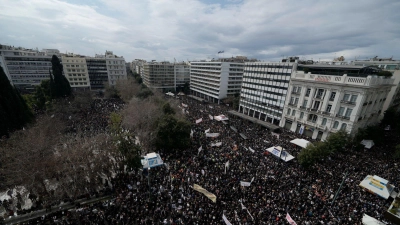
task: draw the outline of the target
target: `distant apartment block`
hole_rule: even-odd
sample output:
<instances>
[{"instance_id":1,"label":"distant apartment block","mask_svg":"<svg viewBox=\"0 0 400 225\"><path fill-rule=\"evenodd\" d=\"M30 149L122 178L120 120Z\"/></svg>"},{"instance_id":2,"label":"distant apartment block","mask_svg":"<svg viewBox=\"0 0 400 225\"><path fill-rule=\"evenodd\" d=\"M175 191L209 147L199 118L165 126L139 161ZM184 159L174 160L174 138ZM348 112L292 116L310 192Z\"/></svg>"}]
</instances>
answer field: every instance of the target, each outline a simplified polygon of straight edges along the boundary
<instances>
[{"instance_id":1,"label":"distant apartment block","mask_svg":"<svg viewBox=\"0 0 400 225\"><path fill-rule=\"evenodd\" d=\"M148 62L143 64L143 83L148 87L162 90L163 92L176 90L175 89L175 73L174 64L169 62Z\"/></svg>"},{"instance_id":2,"label":"distant apartment block","mask_svg":"<svg viewBox=\"0 0 400 225\"><path fill-rule=\"evenodd\" d=\"M244 66L245 62L252 61L257 61L255 60L249 60L245 57L240 56L233 58L220 59L211 61L201 61L191 62L190 75L190 91L192 95L202 98L210 102L220 103L222 99L239 94L241 89Z\"/></svg>"},{"instance_id":3,"label":"distant apartment block","mask_svg":"<svg viewBox=\"0 0 400 225\"><path fill-rule=\"evenodd\" d=\"M127 74L125 62L125 59L121 56L114 55L112 51L106 51L105 56L107 68L108 76L108 81L110 85L115 85L118 80L126 80L127 78Z\"/></svg>"},{"instance_id":4,"label":"distant apartment block","mask_svg":"<svg viewBox=\"0 0 400 225\"><path fill-rule=\"evenodd\" d=\"M183 88L185 84L186 83L190 84L190 66L188 63L182 62L180 63L175 63L174 66L175 84L175 90L176 92L176 88Z\"/></svg>"},{"instance_id":5,"label":"distant apartment block","mask_svg":"<svg viewBox=\"0 0 400 225\"><path fill-rule=\"evenodd\" d=\"M379 115L382 111L383 106L389 92L393 86L394 79L376 76L380 69L373 67L360 66L338 65L298 64L293 70L280 126L293 131L315 139L324 139L331 133L343 130L351 134L357 132L358 128L362 128L377 123Z\"/></svg>"},{"instance_id":6,"label":"distant apartment block","mask_svg":"<svg viewBox=\"0 0 400 225\"><path fill-rule=\"evenodd\" d=\"M275 63L271 62L251 62L245 63L242 85L240 95L239 112L254 118L274 124L279 125L282 115L290 79L295 63L290 61L284 62L279 62Z\"/></svg>"},{"instance_id":7,"label":"distant apartment block","mask_svg":"<svg viewBox=\"0 0 400 225\"><path fill-rule=\"evenodd\" d=\"M14 86L22 91L33 91L35 87L41 83L41 81L49 79L49 71L52 67L51 62L52 55L54 54L59 56L59 51L55 49L45 49L41 51L32 49L27 49L20 47L15 47L3 45L0 45L0 65L11 82Z\"/></svg>"},{"instance_id":8,"label":"distant apartment block","mask_svg":"<svg viewBox=\"0 0 400 225\"><path fill-rule=\"evenodd\" d=\"M103 84L108 83L108 73L105 55L100 55L96 54L95 57L86 57L86 60L89 78L90 82L91 90L100 90L105 88Z\"/></svg>"},{"instance_id":9,"label":"distant apartment block","mask_svg":"<svg viewBox=\"0 0 400 225\"><path fill-rule=\"evenodd\" d=\"M66 53L66 55L62 55L62 57L63 71L65 76L69 82L73 90L90 90L90 83L86 60L84 56L75 55L71 54L67 55Z\"/></svg>"}]
</instances>

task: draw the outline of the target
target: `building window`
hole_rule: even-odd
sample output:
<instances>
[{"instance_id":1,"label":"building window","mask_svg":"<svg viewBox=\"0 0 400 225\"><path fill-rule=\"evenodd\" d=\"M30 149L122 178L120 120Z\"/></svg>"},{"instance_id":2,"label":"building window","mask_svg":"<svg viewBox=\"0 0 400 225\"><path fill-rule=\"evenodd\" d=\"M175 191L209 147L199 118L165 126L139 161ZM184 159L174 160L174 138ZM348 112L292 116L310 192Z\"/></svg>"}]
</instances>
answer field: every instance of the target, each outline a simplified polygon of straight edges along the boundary
<instances>
[{"instance_id":1,"label":"building window","mask_svg":"<svg viewBox=\"0 0 400 225\"><path fill-rule=\"evenodd\" d=\"M306 96L309 96L311 91L311 89L309 87L306 92Z\"/></svg>"},{"instance_id":2,"label":"building window","mask_svg":"<svg viewBox=\"0 0 400 225\"><path fill-rule=\"evenodd\" d=\"M342 123L340 130L344 130L345 131L347 127L347 124L346 123Z\"/></svg>"},{"instance_id":3,"label":"building window","mask_svg":"<svg viewBox=\"0 0 400 225\"><path fill-rule=\"evenodd\" d=\"M292 110L292 116L295 116L296 110Z\"/></svg>"},{"instance_id":4,"label":"building window","mask_svg":"<svg viewBox=\"0 0 400 225\"><path fill-rule=\"evenodd\" d=\"M336 129L337 129L337 128L339 124L338 120L337 122L336 120L333 125L333 128Z\"/></svg>"},{"instance_id":5,"label":"building window","mask_svg":"<svg viewBox=\"0 0 400 225\"><path fill-rule=\"evenodd\" d=\"M356 95L352 95L350 101L353 103L355 103L357 99L358 96Z\"/></svg>"},{"instance_id":6,"label":"building window","mask_svg":"<svg viewBox=\"0 0 400 225\"><path fill-rule=\"evenodd\" d=\"M350 94L345 94L343 98L343 101L349 101Z\"/></svg>"},{"instance_id":7,"label":"building window","mask_svg":"<svg viewBox=\"0 0 400 225\"><path fill-rule=\"evenodd\" d=\"M348 108L347 108L346 112L345 117L348 117L349 118L352 112L352 109Z\"/></svg>"},{"instance_id":8,"label":"building window","mask_svg":"<svg viewBox=\"0 0 400 225\"><path fill-rule=\"evenodd\" d=\"M299 99L300 98L296 98L294 104L297 106Z\"/></svg>"},{"instance_id":9,"label":"building window","mask_svg":"<svg viewBox=\"0 0 400 225\"><path fill-rule=\"evenodd\" d=\"M315 123L317 120L318 116L313 114L310 114L308 118L308 120Z\"/></svg>"},{"instance_id":10,"label":"building window","mask_svg":"<svg viewBox=\"0 0 400 225\"><path fill-rule=\"evenodd\" d=\"M326 109L326 112L330 112L332 107L332 105L328 105Z\"/></svg>"},{"instance_id":11,"label":"building window","mask_svg":"<svg viewBox=\"0 0 400 225\"><path fill-rule=\"evenodd\" d=\"M332 92L329 100L332 101L334 101L336 94L336 92Z\"/></svg>"},{"instance_id":12,"label":"building window","mask_svg":"<svg viewBox=\"0 0 400 225\"><path fill-rule=\"evenodd\" d=\"M342 116L344 112L345 108L344 107L340 107L338 114L340 116Z\"/></svg>"},{"instance_id":13,"label":"building window","mask_svg":"<svg viewBox=\"0 0 400 225\"><path fill-rule=\"evenodd\" d=\"M325 118L323 118L321 125L326 125L327 119Z\"/></svg>"},{"instance_id":14,"label":"building window","mask_svg":"<svg viewBox=\"0 0 400 225\"><path fill-rule=\"evenodd\" d=\"M287 115L290 115L291 113L291 109L289 107L287 110Z\"/></svg>"},{"instance_id":15,"label":"building window","mask_svg":"<svg viewBox=\"0 0 400 225\"><path fill-rule=\"evenodd\" d=\"M306 108L307 106L308 100L304 100L303 103L303 107Z\"/></svg>"},{"instance_id":16,"label":"building window","mask_svg":"<svg viewBox=\"0 0 400 225\"><path fill-rule=\"evenodd\" d=\"M304 116L304 112L301 112L300 115L300 119L303 119Z\"/></svg>"}]
</instances>

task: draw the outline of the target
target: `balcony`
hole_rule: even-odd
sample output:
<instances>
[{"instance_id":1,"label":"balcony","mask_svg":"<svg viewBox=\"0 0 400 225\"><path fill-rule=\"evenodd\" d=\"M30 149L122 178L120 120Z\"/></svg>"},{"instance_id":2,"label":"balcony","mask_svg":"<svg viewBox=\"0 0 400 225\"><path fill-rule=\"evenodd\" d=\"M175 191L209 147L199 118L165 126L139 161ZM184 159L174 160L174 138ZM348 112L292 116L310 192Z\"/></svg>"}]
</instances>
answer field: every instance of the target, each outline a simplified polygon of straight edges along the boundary
<instances>
[{"instance_id":1,"label":"balcony","mask_svg":"<svg viewBox=\"0 0 400 225\"><path fill-rule=\"evenodd\" d=\"M328 111L322 111L324 112L320 112L325 115L330 115L330 112Z\"/></svg>"},{"instance_id":2,"label":"balcony","mask_svg":"<svg viewBox=\"0 0 400 225\"><path fill-rule=\"evenodd\" d=\"M295 103L290 103L287 105L294 106L296 107L298 105Z\"/></svg>"},{"instance_id":3,"label":"balcony","mask_svg":"<svg viewBox=\"0 0 400 225\"><path fill-rule=\"evenodd\" d=\"M329 98L329 101L334 101L334 98Z\"/></svg>"},{"instance_id":4,"label":"balcony","mask_svg":"<svg viewBox=\"0 0 400 225\"><path fill-rule=\"evenodd\" d=\"M316 120L307 120L307 122L314 123L316 123Z\"/></svg>"},{"instance_id":5,"label":"balcony","mask_svg":"<svg viewBox=\"0 0 400 225\"><path fill-rule=\"evenodd\" d=\"M291 93L295 95L300 95L300 92L298 92L292 91Z\"/></svg>"},{"instance_id":6,"label":"balcony","mask_svg":"<svg viewBox=\"0 0 400 225\"><path fill-rule=\"evenodd\" d=\"M309 93L305 95L305 97L309 97L310 94Z\"/></svg>"},{"instance_id":7,"label":"balcony","mask_svg":"<svg viewBox=\"0 0 400 225\"><path fill-rule=\"evenodd\" d=\"M336 114L336 117L341 118L346 120L350 120L350 117L338 114Z\"/></svg>"},{"instance_id":8,"label":"balcony","mask_svg":"<svg viewBox=\"0 0 400 225\"><path fill-rule=\"evenodd\" d=\"M312 108L309 110L314 112L318 110L317 108Z\"/></svg>"},{"instance_id":9,"label":"balcony","mask_svg":"<svg viewBox=\"0 0 400 225\"><path fill-rule=\"evenodd\" d=\"M306 109L306 107L304 106L300 106L300 109Z\"/></svg>"},{"instance_id":10,"label":"balcony","mask_svg":"<svg viewBox=\"0 0 400 225\"><path fill-rule=\"evenodd\" d=\"M341 99L341 103L347 104L354 105L357 103L355 102L342 100Z\"/></svg>"}]
</instances>

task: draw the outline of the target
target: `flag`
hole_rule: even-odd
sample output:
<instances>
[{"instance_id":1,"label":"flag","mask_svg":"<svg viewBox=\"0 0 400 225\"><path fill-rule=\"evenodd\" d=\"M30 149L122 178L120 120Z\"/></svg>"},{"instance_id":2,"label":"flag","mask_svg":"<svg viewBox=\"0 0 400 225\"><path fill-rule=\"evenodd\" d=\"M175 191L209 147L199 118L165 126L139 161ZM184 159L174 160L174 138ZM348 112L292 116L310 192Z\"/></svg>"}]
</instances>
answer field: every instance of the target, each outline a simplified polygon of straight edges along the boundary
<instances>
[{"instance_id":1,"label":"flag","mask_svg":"<svg viewBox=\"0 0 400 225\"><path fill-rule=\"evenodd\" d=\"M289 224L293 225L297 225L295 221L293 221L293 220L287 212L286 219L289 223Z\"/></svg>"},{"instance_id":2,"label":"flag","mask_svg":"<svg viewBox=\"0 0 400 225\"><path fill-rule=\"evenodd\" d=\"M213 120L213 116L211 115L209 115L210 120Z\"/></svg>"},{"instance_id":3,"label":"flag","mask_svg":"<svg viewBox=\"0 0 400 225\"><path fill-rule=\"evenodd\" d=\"M222 217L226 225L232 225L228 220L226 216L223 214L223 217Z\"/></svg>"},{"instance_id":4,"label":"flag","mask_svg":"<svg viewBox=\"0 0 400 225\"><path fill-rule=\"evenodd\" d=\"M196 124L200 123L201 121L202 123L202 118L201 118L197 120L196 119Z\"/></svg>"},{"instance_id":5,"label":"flag","mask_svg":"<svg viewBox=\"0 0 400 225\"><path fill-rule=\"evenodd\" d=\"M230 164L228 160L225 164L225 175L226 173L226 169L230 167L229 166Z\"/></svg>"},{"instance_id":6,"label":"flag","mask_svg":"<svg viewBox=\"0 0 400 225\"><path fill-rule=\"evenodd\" d=\"M202 146L200 146L198 150L198 155L202 150Z\"/></svg>"},{"instance_id":7,"label":"flag","mask_svg":"<svg viewBox=\"0 0 400 225\"><path fill-rule=\"evenodd\" d=\"M254 176L251 180L251 184L254 180Z\"/></svg>"},{"instance_id":8,"label":"flag","mask_svg":"<svg viewBox=\"0 0 400 225\"><path fill-rule=\"evenodd\" d=\"M304 124L303 126L302 124L299 130L299 134L303 134L305 126L304 128Z\"/></svg>"},{"instance_id":9,"label":"flag","mask_svg":"<svg viewBox=\"0 0 400 225\"><path fill-rule=\"evenodd\" d=\"M203 194L207 197L213 202L216 203L216 196L213 194L207 191L207 190L196 184L194 184L193 189Z\"/></svg>"},{"instance_id":10,"label":"flag","mask_svg":"<svg viewBox=\"0 0 400 225\"><path fill-rule=\"evenodd\" d=\"M210 128L206 130L205 129L205 133L209 133L210 132Z\"/></svg>"},{"instance_id":11,"label":"flag","mask_svg":"<svg viewBox=\"0 0 400 225\"><path fill-rule=\"evenodd\" d=\"M255 151L256 150L253 150L250 146L249 149L253 154Z\"/></svg>"},{"instance_id":12,"label":"flag","mask_svg":"<svg viewBox=\"0 0 400 225\"><path fill-rule=\"evenodd\" d=\"M240 202L241 204L242 210L247 209L243 204L244 203Z\"/></svg>"}]
</instances>

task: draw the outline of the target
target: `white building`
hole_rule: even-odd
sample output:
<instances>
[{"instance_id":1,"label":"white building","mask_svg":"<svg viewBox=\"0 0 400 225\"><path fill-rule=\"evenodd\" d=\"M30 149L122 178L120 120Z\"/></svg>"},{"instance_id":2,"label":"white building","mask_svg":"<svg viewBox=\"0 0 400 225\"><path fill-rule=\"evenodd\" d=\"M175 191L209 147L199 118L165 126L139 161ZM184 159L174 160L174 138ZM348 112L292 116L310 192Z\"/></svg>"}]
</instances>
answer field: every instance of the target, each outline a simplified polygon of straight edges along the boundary
<instances>
[{"instance_id":1,"label":"white building","mask_svg":"<svg viewBox=\"0 0 400 225\"><path fill-rule=\"evenodd\" d=\"M69 82L72 89L75 90L90 90L90 82L86 60L84 56L75 55L71 54L65 54L67 55L62 55L62 57L63 71L65 76Z\"/></svg>"},{"instance_id":2,"label":"white building","mask_svg":"<svg viewBox=\"0 0 400 225\"><path fill-rule=\"evenodd\" d=\"M203 61L191 62L190 75L190 86L191 94L198 97L203 98L211 102L219 102L223 99L236 94L236 93L240 93L244 66L244 62L249 61L246 57L239 56L235 58L220 59L215 61Z\"/></svg>"},{"instance_id":3,"label":"white building","mask_svg":"<svg viewBox=\"0 0 400 225\"><path fill-rule=\"evenodd\" d=\"M40 84L41 81L49 79L49 69L50 71L52 66L51 61L52 55L56 55L59 56L59 51L55 49L50 50L46 50L40 51L36 49L27 49L20 47L15 47L3 45L0 45L0 66L2 66L5 73L10 80L12 84L19 89L26 91L30 91L34 90L35 86Z\"/></svg>"},{"instance_id":4,"label":"white building","mask_svg":"<svg viewBox=\"0 0 400 225\"><path fill-rule=\"evenodd\" d=\"M341 129L346 131L351 134L359 129L378 122L378 118L388 94L393 85L394 79L375 76L380 70L374 67L354 66L320 65L303 65L299 64L293 71L285 103L284 112L280 125L281 126L309 137L316 138L324 140L331 132L336 132Z\"/></svg>"},{"instance_id":5,"label":"white building","mask_svg":"<svg viewBox=\"0 0 400 225\"><path fill-rule=\"evenodd\" d=\"M399 107L400 105L400 94L399 90L400 76L400 60L394 60L391 58L381 58L375 57L368 60L356 60L352 62L353 65L362 66L375 66L385 70L389 71L394 75L391 77L395 79L394 84L396 85L392 87L384 104L383 107L381 114L381 118L383 118L383 115L386 110L390 107Z\"/></svg>"},{"instance_id":6,"label":"white building","mask_svg":"<svg viewBox=\"0 0 400 225\"><path fill-rule=\"evenodd\" d=\"M284 60L285 62L279 62L275 63L271 62L249 62L245 63L242 86L240 94L239 113L247 115L251 117L277 125L279 125L280 121L281 120L290 79L294 65L295 60Z\"/></svg>"},{"instance_id":7,"label":"white building","mask_svg":"<svg viewBox=\"0 0 400 225\"><path fill-rule=\"evenodd\" d=\"M106 51L105 56L107 69L108 75L108 81L110 85L115 85L118 80L126 80L127 78L127 73L126 69L125 60L122 56L118 57L119 56L114 55L112 51Z\"/></svg>"}]
</instances>

